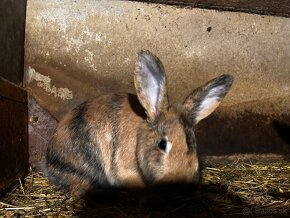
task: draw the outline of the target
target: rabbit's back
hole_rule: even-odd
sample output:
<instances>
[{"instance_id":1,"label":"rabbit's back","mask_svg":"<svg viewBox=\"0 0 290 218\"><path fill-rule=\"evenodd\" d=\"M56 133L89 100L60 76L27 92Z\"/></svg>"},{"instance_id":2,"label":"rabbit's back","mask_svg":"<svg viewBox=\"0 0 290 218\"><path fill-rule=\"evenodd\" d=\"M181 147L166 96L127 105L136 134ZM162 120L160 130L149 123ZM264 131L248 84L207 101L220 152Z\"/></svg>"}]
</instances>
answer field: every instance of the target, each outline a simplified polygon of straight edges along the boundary
<instances>
[{"instance_id":1,"label":"rabbit's back","mask_svg":"<svg viewBox=\"0 0 290 218\"><path fill-rule=\"evenodd\" d=\"M51 183L58 188L66 191L70 191L75 195L79 196L96 188L117 187L123 184L140 186L143 183L139 177L135 158L137 126L144 121L145 113L136 96L129 94L110 94L82 103L64 117L60 122L48 146L46 158L46 173Z\"/></svg>"}]
</instances>

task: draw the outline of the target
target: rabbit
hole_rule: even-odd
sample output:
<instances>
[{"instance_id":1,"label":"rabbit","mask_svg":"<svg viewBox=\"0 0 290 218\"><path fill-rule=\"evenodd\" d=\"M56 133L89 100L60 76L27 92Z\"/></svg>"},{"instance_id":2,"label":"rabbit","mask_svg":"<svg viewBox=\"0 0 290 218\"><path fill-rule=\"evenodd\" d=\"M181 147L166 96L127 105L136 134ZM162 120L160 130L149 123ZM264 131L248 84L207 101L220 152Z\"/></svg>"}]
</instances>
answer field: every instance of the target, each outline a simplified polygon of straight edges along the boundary
<instances>
[{"instance_id":1,"label":"rabbit","mask_svg":"<svg viewBox=\"0 0 290 218\"><path fill-rule=\"evenodd\" d=\"M163 65L159 59L149 51L141 50L138 55L134 76L134 83L137 95L125 93L108 94L84 102L65 115L59 124L47 148L45 164L45 169L49 182L57 188L70 193L74 196L81 197L92 190L102 188L139 188L170 183L183 183L187 184L198 183L200 178L200 170L196 147L194 128L199 122L213 112L218 106L229 90L233 82L233 75L222 75L206 83L189 94L181 105L173 105L168 102L166 80Z\"/></svg>"}]
</instances>

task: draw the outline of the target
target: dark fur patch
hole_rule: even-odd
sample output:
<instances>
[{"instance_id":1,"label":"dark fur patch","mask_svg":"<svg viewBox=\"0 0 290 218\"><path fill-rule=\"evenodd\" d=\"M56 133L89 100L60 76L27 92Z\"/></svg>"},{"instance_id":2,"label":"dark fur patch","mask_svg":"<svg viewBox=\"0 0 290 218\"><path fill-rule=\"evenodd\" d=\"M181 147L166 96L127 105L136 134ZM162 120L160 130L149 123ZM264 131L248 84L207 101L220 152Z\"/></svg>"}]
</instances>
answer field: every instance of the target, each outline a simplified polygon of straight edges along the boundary
<instances>
[{"instance_id":1,"label":"dark fur patch","mask_svg":"<svg viewBox=\"0 0 290 218\"><path fill-rule=\"evenodd\" d=\"M45 171L51 183L55 185L58 189L61 189L65 191L69 191L70 187L70 183L66 180L63 177L62 171L64 171L64 169L65 165L60 162L58 157L56 153L54 152L50 146L48 146L46 156L46 167Z\"/></svg>"},{"instance_id":2,"label":"dark fur patch","mask_svg":"<svg viewBox=\"0 0 290 218\"><path fill-rule=\"evenodd\" d=\"M140 103L136 95L130 94L128 94L128 98L131 109L135 112L135 114L141 117L145 120L147 118L145 110Z\"/></svg>"},{"instance_id":3,"label":"dark fur patch","mask_svg":"<svg viewBox=\"0 0 290 218\"><path fill-rule=\"evenodd\" d=\"M188 155L192 155L193 153L197 152L196 140L194 132L194 126L192 122L190 121L191 119L186 116L185 117L182 113L179 119L180 124L182 125L185 132L186 138L186 142L188 147L188 151L187 153ZM201 181L201 177L200 158L198 158L198 164L199 168L198 169L192 179L198 183ZM192 161L188 162L188 167L191 167L192 165Z\"/></svg>"},{"instance_id":4,"label":"dark fur patch","mask_svg":"<svg viewBox=\"0 0 290 218\"><path fill-rule=\"evenodd\" d=\"M186 130L185 128L186 140L188 147L188 154L193 154L194 151L195 153L196 149L196 142L195 135L192 129L187 128Z\"/></svg>"},{"instance_id":5,"label":"dark fur patch","mask_svg":"<svg viewBox=\"0 0 290 218\"><path fill-rule=\"evenodd\" d=\"M196 151L196 142L195 135L193 129L193 125L192 121L185 116L181 114L180 119L179 117L179 122L183 128L186 136L186 141L188 148L188 154L191 154Z\"/></svg>"},{"instance_id":6,"label":"dark fur patch","mask_svg":"<svg viewBox=\"0 0 290 218\"><path fill-rule=\"evenodd\" d=\"M71 121L71 122L68 126L68 128L71 132L72 141L73 145L71 147L73 153L82 158L82 161L88 165L89 169L85 173L93 179L96 184L103 186L107 186L108 182L104 172L103 159L100 147L92 141L91 134L91 128L88 124L85 118L86 113L88 109L89 102L86 101L74 109L74 116Z\"/></svg>"},{"instance_id":7,"label":"dark fur patch","mask_svg":"<svg viewBox=\"0 0 290 218\"><path fill-rule=\"evenodd\" d=\"M53 167L53 170L48 170L51 175L49 178L53 184L57 187L62 189L66 191L69 191L71 183L66 176L65 178L63 174L70 174L70 175L78 177L80 179L86 179L90 181L93 185L95 182L95 178L90 177L90 175L86 172L80 169L81 168L76 168L73 164L64 162L60 156L54 151L49 147L47 151L47 161L48 169L50 168L48 167Z\"/></svg>"}]
</instances>

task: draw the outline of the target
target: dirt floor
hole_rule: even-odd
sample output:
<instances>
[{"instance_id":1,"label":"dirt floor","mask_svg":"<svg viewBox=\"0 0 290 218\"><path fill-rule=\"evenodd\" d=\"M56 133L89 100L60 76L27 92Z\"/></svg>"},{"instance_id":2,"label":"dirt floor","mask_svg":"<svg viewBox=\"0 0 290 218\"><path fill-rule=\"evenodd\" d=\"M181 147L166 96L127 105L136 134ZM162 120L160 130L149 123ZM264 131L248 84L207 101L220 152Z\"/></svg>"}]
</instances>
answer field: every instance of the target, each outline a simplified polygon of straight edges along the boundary
<instances>
[{"instance_id":1,"label":"dirt floor","mask_svg":"<svg viewBox=\"0 0 290 218\"><path fill-rule=\"evenodd\" d=\"M83 201L72 198L67 194L55 191L41 174L33 171L22 181L18 180L18 185L13 188L7 195L0 198L0 217L290 217L290 162L263 164L252 164L237 162L235 163L217 167L204 167L201 185L196 189L192 190L188 190L184 193L164 194L152 197L142 201L133 194L125 190L115 191L108 191L100 190L97 197L93 203L89 205L85 205Z\"/></svg>"}]
</instances>

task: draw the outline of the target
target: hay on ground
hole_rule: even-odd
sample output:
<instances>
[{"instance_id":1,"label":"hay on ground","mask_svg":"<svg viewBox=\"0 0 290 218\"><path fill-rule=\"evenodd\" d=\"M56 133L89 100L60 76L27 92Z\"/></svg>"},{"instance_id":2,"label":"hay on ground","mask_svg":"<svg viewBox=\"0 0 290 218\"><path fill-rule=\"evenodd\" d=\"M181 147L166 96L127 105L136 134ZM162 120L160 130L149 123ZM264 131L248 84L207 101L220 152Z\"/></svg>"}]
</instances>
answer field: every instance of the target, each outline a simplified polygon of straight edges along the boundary
<instances>
[{"instance_id":1,"label":"hay on ground","mask_svg":"<svg viewBox=\"0 0 290 218\"><path fill-rule=\"evenodd\" d=\"M134 217L138 216L155 217L186 217L190 216L207 217L231 217L248 216L257 217L290 216L290 162L282 163L258 164L239 163L229 164L217 167L205 167L203 171L202 183L198 189L187 194L173 196L172 199L166 199L162 202L151 201L141 205L130 193L123 190L118 193L118 197L113 200L101 200L95 203L94 208L87 208L81 200L73 199L69 195L56 191L49 185L47 180L39 173L32 171L23 181L19 180L17 185L5 196L0 199L0 217L70 217L74 216L81 217Z\"/></svg>"}]
</instances>

